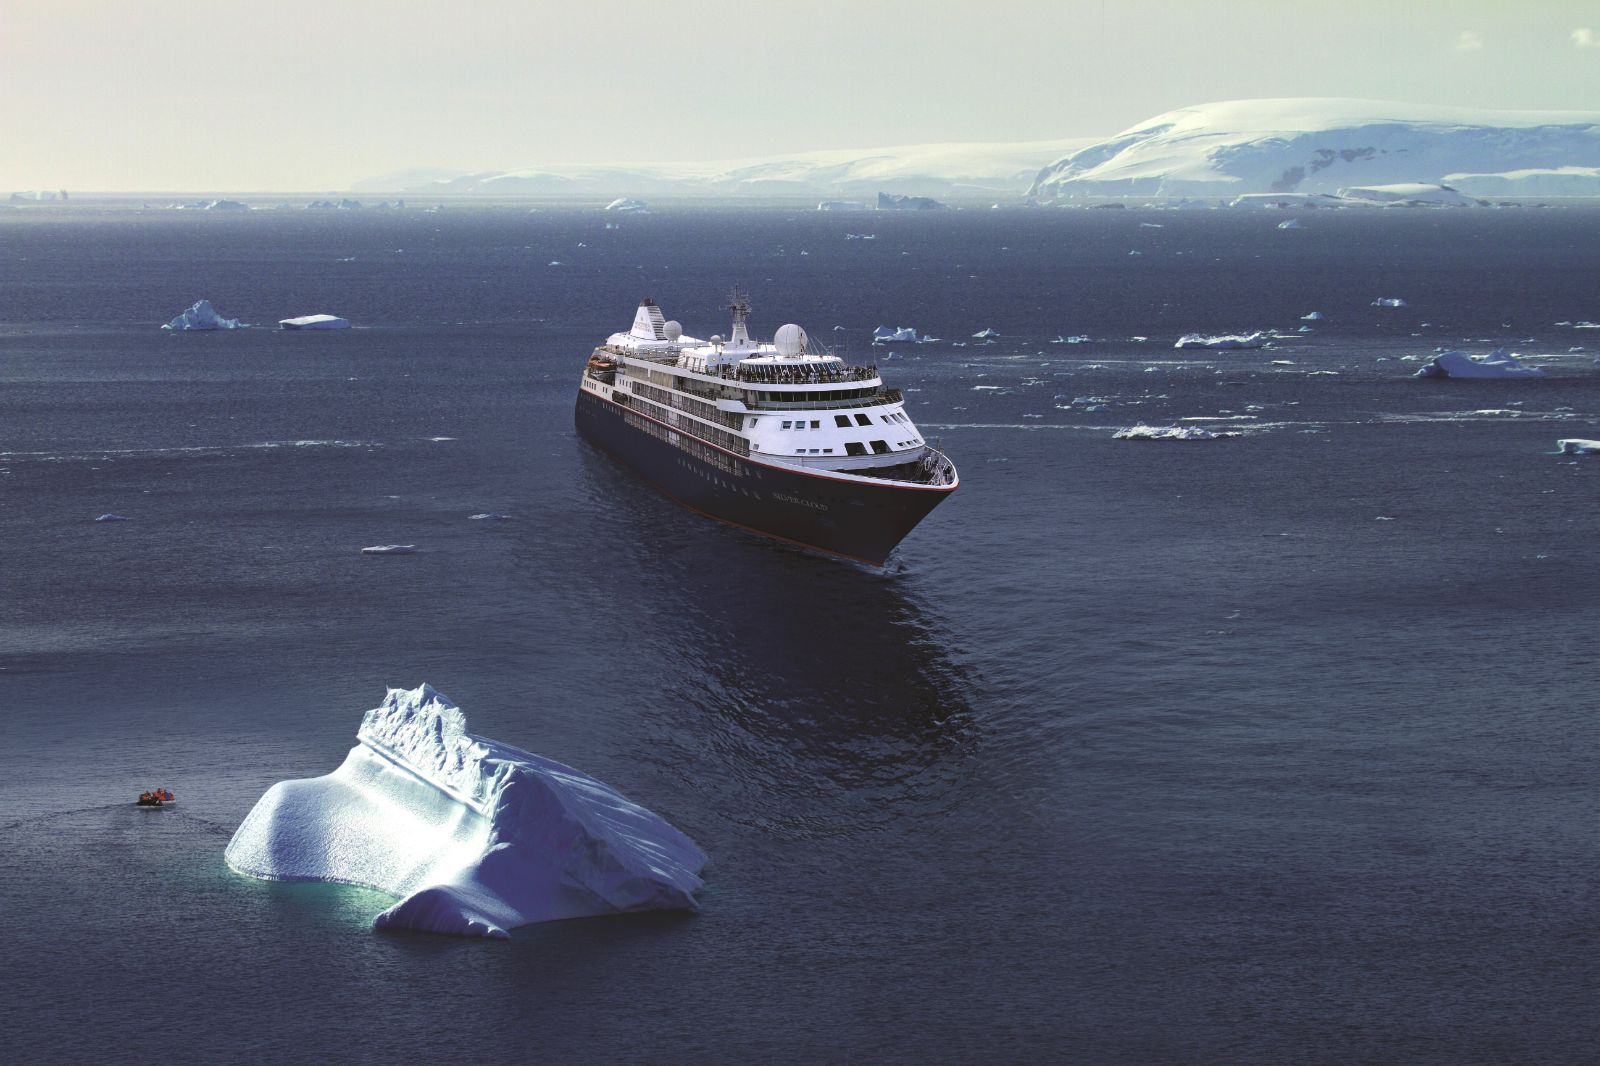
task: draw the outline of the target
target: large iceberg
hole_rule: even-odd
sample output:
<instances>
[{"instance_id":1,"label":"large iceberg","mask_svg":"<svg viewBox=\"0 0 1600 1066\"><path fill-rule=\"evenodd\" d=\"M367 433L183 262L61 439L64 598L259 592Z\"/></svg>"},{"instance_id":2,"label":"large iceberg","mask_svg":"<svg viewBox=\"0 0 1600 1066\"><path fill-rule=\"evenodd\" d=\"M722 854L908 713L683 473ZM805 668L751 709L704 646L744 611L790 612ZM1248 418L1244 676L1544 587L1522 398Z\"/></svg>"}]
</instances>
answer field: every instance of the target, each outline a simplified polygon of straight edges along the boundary
<instances>
[{"instance_id":1,"label":"large iceberg","mask_svg":"<svg viewBox=\"0 0 1600 1066\"><path fill-rule=\"evenodd\" d=\"M705 856L686 835L608 786L556 761L468 733L464 714L446 698L426 684L413 690L391 689L381 705L365 713L357 741L340 767L324 777L280 782L267 791L240 825L225 851L228 864L240 873L265 879L338 882L367 886L399 897L399 902L374 918L374 926L504 939L512 928L535 922L645 910L694 908Z\"/></svg>"},{"instance_id":2,"label":"large iceberg","mask_svg":"<svg viewBox=\"0 0 1600 1066\"><path fill-rule=\"evenodd\" d=\"M208 300L201 299L170 322L162 326L163 329L176 331L233 329L242 327L240 320L222 318L217 314Z\"/></svg>"},{"instance_id":3,"label":"large iceberg","mask_svg":"<svg viewBox=\"0 0 1600 1066\"><path fill-rule=\"evenodd\" d=\"M936 210L945 208L945 204L930 197L879 192L877 198L877 210Z\"/></svg>"},{"instance_id":4,"label":"large iceberg","mask_svg":"<svg viewBox=\"0 0 1600 1066\"><path fill-rule=\"evenodd\" d=\"M1502 347L1484 356L1474 357L1460 351L1449 351L1439 354L1429 363L1418 370L1414 376L1421 378L1493 379L1545 377L1545 373L1542 369L1524 364Z\"/></svg>"}]
</instances>

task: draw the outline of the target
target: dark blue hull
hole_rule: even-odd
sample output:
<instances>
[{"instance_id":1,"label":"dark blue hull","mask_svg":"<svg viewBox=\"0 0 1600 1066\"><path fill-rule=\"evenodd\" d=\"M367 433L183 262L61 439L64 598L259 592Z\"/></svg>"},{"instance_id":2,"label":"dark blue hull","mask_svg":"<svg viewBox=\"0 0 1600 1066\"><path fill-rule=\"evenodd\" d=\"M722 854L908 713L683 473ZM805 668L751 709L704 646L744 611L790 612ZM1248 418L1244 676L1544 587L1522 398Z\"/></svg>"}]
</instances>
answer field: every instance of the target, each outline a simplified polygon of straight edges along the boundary
<instances>
[{"instance_id":1,"label":"dark blue hull","mask_svg":"<svg viewBox=\"0 0 1600 1066\"><path fill-rule=\"evenodd\" d=\"M920 485L886 480L845 480L750 460L672 429L665 423L580 389L575 418L579 432L675 500L702 514L770 537L880 566L898 543L957 486Z\"/></svg>"}]
</instances>

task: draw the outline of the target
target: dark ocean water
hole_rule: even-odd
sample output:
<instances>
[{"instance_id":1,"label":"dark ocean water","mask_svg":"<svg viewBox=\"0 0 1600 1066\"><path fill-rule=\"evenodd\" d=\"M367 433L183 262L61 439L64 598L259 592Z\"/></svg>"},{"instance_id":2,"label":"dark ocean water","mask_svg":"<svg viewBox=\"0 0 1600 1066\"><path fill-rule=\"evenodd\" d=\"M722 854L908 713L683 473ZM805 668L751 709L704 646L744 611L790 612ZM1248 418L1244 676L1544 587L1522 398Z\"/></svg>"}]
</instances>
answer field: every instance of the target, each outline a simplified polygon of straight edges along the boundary
<instances>
[{"instance_id":1,"label":"dark ocean water","mask_svg":"<svg viewBox=\"0 0 1600 1066\"><path fill-rule=\"evenodd\" d=\"M667 209L607 231L599 211L486 209L407 213L22 211L0 215L0 1052L4 1062L552 1062L1583 1063L1599 1046L1595 797L1600 459L1554 456L1557 437L1600 437L1600 333L1556 324L1600 319L1600 211L1322 213L1285 232L1266 214L1117 211L868 215ZM462 705L475 731L572 763L670 818L711 855L701 912L529 926L505 944L369 931L384 897L346 887L257 883L229 873L221 850L270 783L331 771L385 687L427 680ZM752 291L757 333L793 319L908 390L908 411L959 465L964 483L878 571L798 553L680 511L573 435L575 378L590 349L650 294L695 335L726 331L721 297L736 282ZM1407 377L1436 345L1500 345L1547 358L1545 381L1425 383ZM339 334L163 334L156 326L202 296L247 322L332 311L361 327ZM1251 353L1174 352L1178 333L1296 328L1315 309L1315 332ZM1111 440L1119 426L1235 416L1245 436L1179 445ZM911 325L946 342L873 353L865 341L875 325ZM138 812L128 802L151 783L175 789L179 810ZM413 557L362 557L362 545L415 542ZM986 326L1000 342L953 346Z\"/></svg>"}]
</instances>

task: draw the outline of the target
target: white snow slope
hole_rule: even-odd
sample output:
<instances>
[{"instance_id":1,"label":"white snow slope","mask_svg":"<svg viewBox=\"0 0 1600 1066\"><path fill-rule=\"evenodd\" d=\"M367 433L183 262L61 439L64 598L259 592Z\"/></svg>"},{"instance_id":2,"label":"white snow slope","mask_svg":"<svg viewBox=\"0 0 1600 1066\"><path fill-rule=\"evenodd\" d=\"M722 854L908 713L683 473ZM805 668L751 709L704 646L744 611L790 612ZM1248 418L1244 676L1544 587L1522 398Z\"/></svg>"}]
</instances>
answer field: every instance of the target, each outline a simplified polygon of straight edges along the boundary
<instances>
[{"instance_id":1,"label":"white snow slope","mask_svg":"<svg viewBox=\"0 0 1600 1066\"><path fill-rule=\"evenodd\" d=\"M1039 173L1031 192L1038 197L1105 196L1224 196L1272 192L1333 192L1342 186L1444 181L1447 175L1498 173L1514 169L1593 166L1600 162L1600 111L1508 111L1443 107L1339 98L1288 98L1211 103L1167 112L1058 160Z\"/></svg>"},{"instance_id":2,"label":"white snow slope","mask_svg":"<svg viewBox=\"0 0 1600 1066\"><path fill-rule=\"evenodd\" d=\"M414 194L516 197L535 196L758 195L874 194L880 190L913 195L944 195L1008 193L1021 197L1039 171L1051 161L1094 142L1093 137L1011 143L955 143L807 152L784 156L702 162L557 165L503 172L486 172L408 186L397 190Z\"/></svg>"},{"instance_id":3,"label":"white snow slope","mask_svg":"<svg viewBox=\"0 0 1600 1066\"><path fill-rule=\"evenodd\" d=\"M374 925L504 939L509 929L533 922L652 909L694 908L705 856L686 835L604 784L555 761L468 733L463 713L426 683L415 690L390 689L382 705L365 713L356 744L332 775L272 785L247 816L226 848L226 860L235 871L266 879L339 882L363 885L401 897L399 902L374 918Z\"/></svg>"},{"instance_id":4,"label":"white snow slope","mask_svg":"<svg viewBox=\"0 0 1600 1066\"><path fill-rule=\"evenodd\" d=\"M1505 172L1480 174L1466 173L1445 175L1445 183L1467 194L1478 196L1545 197L1600 197L1600 167L1565 166L1556 168L1511 170Z\"/></svg>"}]
</instances>

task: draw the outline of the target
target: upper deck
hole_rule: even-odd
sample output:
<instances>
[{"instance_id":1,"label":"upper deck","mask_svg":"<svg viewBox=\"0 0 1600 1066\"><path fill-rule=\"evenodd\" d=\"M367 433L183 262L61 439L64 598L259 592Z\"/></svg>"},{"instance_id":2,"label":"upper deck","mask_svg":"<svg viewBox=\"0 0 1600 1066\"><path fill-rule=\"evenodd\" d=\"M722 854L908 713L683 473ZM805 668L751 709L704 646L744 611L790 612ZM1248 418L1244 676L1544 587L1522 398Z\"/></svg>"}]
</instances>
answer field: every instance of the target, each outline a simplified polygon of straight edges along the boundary
<instances>
[{"instance_id":1,"label":"upper deck","mask_svg":"<svg viewBox=\"0 0 1600 1066\"><path fill-rule=\"evenodd\" d=\"M939 465L937 450L929 446L908 416L900 390L884 388L877 366L851 365L830 352L813 350L803 329L795 325L782 326L770 343L753 342L744 323L748 308L737 296L733 302L734 327L728 340L716 335L704 340L684 335L677 323L665 321L653 300L641 303L631 331L611 335L594 353L585 372L585 386L658 422L739 454L812 470L868 475L920 483Z\"/></svg>"}]
</instances>

